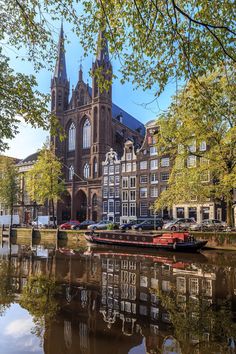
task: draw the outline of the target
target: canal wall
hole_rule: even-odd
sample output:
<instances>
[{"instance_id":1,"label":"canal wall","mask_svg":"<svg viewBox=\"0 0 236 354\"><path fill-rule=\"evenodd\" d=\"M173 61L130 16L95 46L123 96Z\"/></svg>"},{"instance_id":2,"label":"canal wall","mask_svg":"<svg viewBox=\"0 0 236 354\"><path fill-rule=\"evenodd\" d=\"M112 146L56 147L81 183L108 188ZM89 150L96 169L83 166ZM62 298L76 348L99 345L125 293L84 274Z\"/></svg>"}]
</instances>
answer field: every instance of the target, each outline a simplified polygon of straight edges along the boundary
<instances>
[{"instance_id":1,"label":"canal wall","mask_svg":"<svg viewBox=\"0 0 236 354\"><path fill-rule=\"evenodd\" d=\"M70 230L48 229L17 228L13 229L12 228L11 237L13 241L22 244L39 244L52 245L57 246L58 241L60 241L60 248L63 244L68 247L70 246L77 247L85 247L87 243L84 236L84 230ZM208 248L223 250L236 250L236 232L193 232L194 236L198 239L208 240L207 247ZM164 232L163 231L161 232L155 232L160 234ZM0 235L2 235L1 231Z\"/></svg>"}]
</instances>

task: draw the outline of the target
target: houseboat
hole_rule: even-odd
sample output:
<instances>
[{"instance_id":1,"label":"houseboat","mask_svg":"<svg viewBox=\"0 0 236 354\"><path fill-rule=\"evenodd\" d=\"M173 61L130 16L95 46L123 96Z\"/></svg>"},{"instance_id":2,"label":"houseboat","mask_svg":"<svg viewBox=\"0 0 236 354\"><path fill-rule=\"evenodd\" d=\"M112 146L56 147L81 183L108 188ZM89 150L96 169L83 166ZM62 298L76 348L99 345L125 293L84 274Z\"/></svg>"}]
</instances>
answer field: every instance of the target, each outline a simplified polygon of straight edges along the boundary
<instances>
[{"instance_id":1,"label":"houseboat","mask_svg":"<svg viewBox=\"0 0 236 354\"><path fill-rule=\"evenodd\" d=\"M162 234L142 234L114 231L104 231L98 232L92 231L85 233L85 237L87 241L98 244L104 244L124 246L128 246L159 249L172 251L191 252L195 252L203 248L208 242L204 240L195 240L195 238L187 232L164 233Z\"/></svg>"}]
</instances>

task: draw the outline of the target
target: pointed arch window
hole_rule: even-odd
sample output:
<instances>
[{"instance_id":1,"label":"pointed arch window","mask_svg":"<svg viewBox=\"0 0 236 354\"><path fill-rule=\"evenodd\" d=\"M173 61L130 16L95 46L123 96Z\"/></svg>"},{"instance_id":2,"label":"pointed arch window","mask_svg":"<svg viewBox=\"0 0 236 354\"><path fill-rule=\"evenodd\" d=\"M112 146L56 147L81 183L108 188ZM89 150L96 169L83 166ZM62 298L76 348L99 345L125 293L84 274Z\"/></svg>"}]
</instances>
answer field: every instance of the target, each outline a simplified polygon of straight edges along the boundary
<instances>
[{"instance_id":1,"label":"pointed arch window","mask_svg":"<svg viewBox=\"0 0 236 354\"><path fill-rule=\"evenodd\" d=\"M94 194L92 200L92 206L96 207L97 205L97 196L98 195Z\"/></svg>"},{"instance_id":2,"label":"pointed arch window","mask_svg":"<svg viewBox=\"0 0 236 354\"><path fill-rule=\"evenodd\" d=\"M84 150L86 148L90 148L91 144L91 125L89 119L87 118L84 123L83 128L83 146Z\"/></svg>"},{"instance_id":3,"label":"pointed arch window","mask_svg":"<svg viewBox=\"0 0 236 354\"><path fill-rule=\"evenodd\" d=\"M84 166L83 172L84 176L84 178L88 179L90 174L90 170L89 165L87 162Z\"/></svg>"},{"instance_id":4,"label":"pointed arch window","mask_svg":"<svg viewBox=\"0 0 236 354\"><path fill-rule=\"evenodd\" d=\"M74 171L74 166L71 165L69 168L69 180L72 180L73 179Z\"/></svg>"},{"instance_id":5,"label":"pointed arch window","mask_svg":"<svg viewBox=\"0 0 236 354\"><path fill-rule=\"evenodd\" d=\"M76 131L75 124L72 122L69 128L68 135L68 150L71 151L75 150L75 141Z\"/></svg>"},{"instance_id":6,"label":"pointed arch window","mask_svg":"<svg viewBox=\"0 0 236 354\"><path fill-rule=\"evenodd\" d=\"M96 157L95 156L93 163L94 177L97 177L98 171L98 166Z\"/></svg>"}]
</instances>

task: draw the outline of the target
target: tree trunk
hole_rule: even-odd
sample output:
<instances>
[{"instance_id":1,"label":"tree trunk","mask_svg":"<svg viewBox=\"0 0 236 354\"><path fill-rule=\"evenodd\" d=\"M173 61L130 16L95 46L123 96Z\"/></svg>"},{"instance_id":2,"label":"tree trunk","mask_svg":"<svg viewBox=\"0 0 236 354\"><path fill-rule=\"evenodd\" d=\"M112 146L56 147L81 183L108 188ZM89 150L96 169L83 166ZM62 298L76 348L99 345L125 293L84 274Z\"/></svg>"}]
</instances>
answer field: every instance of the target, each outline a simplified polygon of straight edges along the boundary
<instances>
[{"instance_id":1,"label":"tree trunk","mask_svg":"<svg viewBox=\"0 0 236 354\"><path fill-rule=\"evenodd\" d=\"M233 225L233 217L232 212L233 210L232 205L233 207L233 202L232 198L228 198L227 201L227 223L228 227L232 227Z\"/></svg>"},{"instance_id":2,"label":"tree trunk","mask_svg":"<svg viewBox=\"0 0 236 354\"><path fill-rule=\"evenodd\" d=\"M10 228L12 228L13 220L13 206L11 206L10 213L11 213L10 217L11 215L10 222Z\"/></svg>"},{"instance_id":3,"label":"tree trunk","mask_svg":"<svg viewBox=\"0 0 236 354\"><path fill-rule=\"evenodd\" d=\"M55 228L56 227L55 218L55 211L54 204L54 200L53 199L51 200L52 204L52 209L53 223L53 227Z\"/></svg>"}]
</instances>

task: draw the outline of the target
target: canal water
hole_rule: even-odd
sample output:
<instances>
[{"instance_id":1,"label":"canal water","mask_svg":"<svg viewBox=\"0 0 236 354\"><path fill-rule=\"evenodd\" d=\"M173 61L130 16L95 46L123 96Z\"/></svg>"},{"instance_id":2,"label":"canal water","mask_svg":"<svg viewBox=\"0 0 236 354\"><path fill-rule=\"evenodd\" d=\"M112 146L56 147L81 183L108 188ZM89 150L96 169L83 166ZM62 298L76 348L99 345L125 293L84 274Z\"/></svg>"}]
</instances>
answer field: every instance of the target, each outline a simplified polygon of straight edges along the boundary
<instances>
[{"instance_id":1,"label":"canal water","mask_svg":"<svg viewBox=\"0 0 236 354\"><path fill-rule=\"evenodd\" d=\"M205 251L201 254L192 255L145 251L141 250L105 247L89 247L71 248L59 243L56 248L52 245L24 245L10 244L6 240L0 249L0 354L46 353L51 354L151 354L198 353L215 354L236 353L236 252Z\"/></svg>"}]
</instances>

